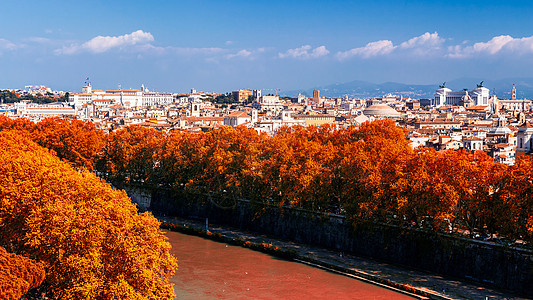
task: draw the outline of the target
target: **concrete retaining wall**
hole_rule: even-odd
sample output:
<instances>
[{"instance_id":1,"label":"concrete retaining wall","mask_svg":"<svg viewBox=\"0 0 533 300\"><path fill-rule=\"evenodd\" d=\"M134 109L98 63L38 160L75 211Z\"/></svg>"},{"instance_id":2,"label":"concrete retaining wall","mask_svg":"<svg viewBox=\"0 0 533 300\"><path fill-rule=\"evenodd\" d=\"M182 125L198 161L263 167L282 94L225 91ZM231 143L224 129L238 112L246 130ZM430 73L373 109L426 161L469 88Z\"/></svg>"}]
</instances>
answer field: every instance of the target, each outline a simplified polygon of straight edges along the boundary
<instances>
[{"instance_id":1,"label":"concrete retaining wall","mask_svg":"<svg viewBox=\"0 0 533 300\"><path fill-rule=\"evenodd\" d=\"M129 189L134 193L141 193L132 199L144 199L144 205L156 213L199 219L209 218L209 222L221 224L304 243L335 249L392 263L402 265L485 284L492 287L508 290L533 297L533 255L532 251L480 241L387 225L365 225L351 226L343 216L334 215L326 216L301 210L270 207L257 211L246 201L236 201L225 199L226 205L234 203L234 207L222 208L206 197L162 190L153 191L148 202L146 194L138 189Z\"/></svg>"}]
</instances>

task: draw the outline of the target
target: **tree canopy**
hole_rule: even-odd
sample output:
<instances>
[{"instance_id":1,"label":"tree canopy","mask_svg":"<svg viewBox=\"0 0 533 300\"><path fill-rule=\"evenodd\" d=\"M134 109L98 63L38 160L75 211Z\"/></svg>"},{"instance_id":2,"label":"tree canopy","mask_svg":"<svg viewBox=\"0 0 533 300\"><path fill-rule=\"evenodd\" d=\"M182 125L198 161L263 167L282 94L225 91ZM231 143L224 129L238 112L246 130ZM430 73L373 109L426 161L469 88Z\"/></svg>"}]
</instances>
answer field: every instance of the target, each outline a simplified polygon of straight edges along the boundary
<instances>
[{"instance_id":1,"label":"tree canopy","mask_svg":"<svg viewBox=\"0 0 533 300\"><path fill-rule=\"evenodd\" d=\"M21 255L9 253L2 247L0 247L0 299L19 299L31 289L40 286L45 277L45 271L43 266L35 261Z\"/></svg>"},{"instance_id":2,"label":"tree canopy","mask_svg":"<svg viewBox=\"0 0 533 300\"><path fill-rule=\"evenodd\" d=\"M82 169L76 170L55 156L51 151L41 147L17 131L1 131L0 136L0 245L9 252L35 260L44 266L46 277L39 289L51 297L61 299L170 299L174 297L173 286L167 282L177 266L176 259L169 254L170 245L160 230L158 221L149 213L139 214L135 206L123 191L116 190L91 173Z\"/></svg>"},{"instance_id":3,"label":"tree canopy","mask_svg":"<svg viewBox=\"0 0 533 300\"><path fill-rule=\"evenodd\" d=\"M441 151L425 148L413 150L405 136L407 132L389 120L363 123L359 128L352 127L339 129L334 126L283 127L275 136L260 134L251 129L223 127L200 133L174 131L167 135L148 129L132 126L110 134L99 165L111 181L135 181L145 184L181 189L206 195L224 195L223 199L230 198L246 198L258 207L276 205L307 209L325 213L343 213L354 222L382 222L400 224L425 224L433 230L441 230L449 224L473 236L474 232L503 234L509 238L533 241L533 203L529 188L533 176L528 168L531 158L521 157L514 166L508 167L497 163L483 152L453 151Z\"/></svg>"}]
</instances>

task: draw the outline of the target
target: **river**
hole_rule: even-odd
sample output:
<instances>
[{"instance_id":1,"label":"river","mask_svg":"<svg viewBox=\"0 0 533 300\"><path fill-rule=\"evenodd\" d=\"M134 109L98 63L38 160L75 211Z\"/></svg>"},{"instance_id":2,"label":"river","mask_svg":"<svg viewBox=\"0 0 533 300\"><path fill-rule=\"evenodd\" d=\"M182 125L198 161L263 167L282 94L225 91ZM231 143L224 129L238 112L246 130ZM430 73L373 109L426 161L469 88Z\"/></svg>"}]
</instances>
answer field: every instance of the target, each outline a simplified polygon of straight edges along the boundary
<instances>
[{"instance_id":1,"label":"river","mask_svg":"<svg viewBox=\"0 0 533 300\"><path fill-rule=\"evenodd\" d=\"M172 252L178 259L179 267L171 282L175 284L177 299L350 299L414 299L405 295L344 276L329 272L302 264L283 260L255 251L244 248L211 241L203 238L167 231L167 235L172 246Z\"/></svg>"}]
</instances>

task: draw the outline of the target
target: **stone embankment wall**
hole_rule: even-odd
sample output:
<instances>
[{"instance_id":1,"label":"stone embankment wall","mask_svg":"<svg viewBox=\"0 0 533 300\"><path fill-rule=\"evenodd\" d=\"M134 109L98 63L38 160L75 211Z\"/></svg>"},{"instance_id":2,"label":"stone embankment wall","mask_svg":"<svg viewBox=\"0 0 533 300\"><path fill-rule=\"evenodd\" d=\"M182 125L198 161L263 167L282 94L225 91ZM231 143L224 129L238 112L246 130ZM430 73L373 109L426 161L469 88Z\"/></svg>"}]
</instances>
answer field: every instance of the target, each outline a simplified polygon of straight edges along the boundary
<instances>
[{"instance_id":1,"label":"stone embankment wall","mask_svg":"<svg viewBox=\"0 0 533 300\"><path fill-rule=\"evenodd\" d=\"M143 199L143 206L154 212L172 216L203 219L207 218L211 222L278 237L284 239L325 247L402 265L471 281L533 297L533 255L532 251L485 242L388 225L365 225L351 226L343 216L335 215L325 216L307 211L274 207L259 210L255 210L249 202L226 199L216 199L212 202L209 198L196 195L183 194L162 190L154 190L151 194L138 188L130 190L134 199ZM226 203L224 208L217 204L222 202Z\"/></svg>"}]
</instances>

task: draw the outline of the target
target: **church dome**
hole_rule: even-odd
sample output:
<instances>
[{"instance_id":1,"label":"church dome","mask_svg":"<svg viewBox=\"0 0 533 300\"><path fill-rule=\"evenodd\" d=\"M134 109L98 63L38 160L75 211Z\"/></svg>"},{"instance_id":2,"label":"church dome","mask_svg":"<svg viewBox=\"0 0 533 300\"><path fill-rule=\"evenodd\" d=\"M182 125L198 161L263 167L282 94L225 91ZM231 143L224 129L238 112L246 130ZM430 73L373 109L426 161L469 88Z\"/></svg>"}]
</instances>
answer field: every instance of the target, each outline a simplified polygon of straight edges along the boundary
<instances>
[{"instance_id":1,"label":"church dome","mask_svg":"<svg viewBox=\"0 0 533 300\"><path fill-rule=\"evenodd\" d=\"M363 114L367 116L382 117L400 117L400 113L391 107L385 104L374 104L367 108L363 111Z\"/></svg>"}]
</instances>

